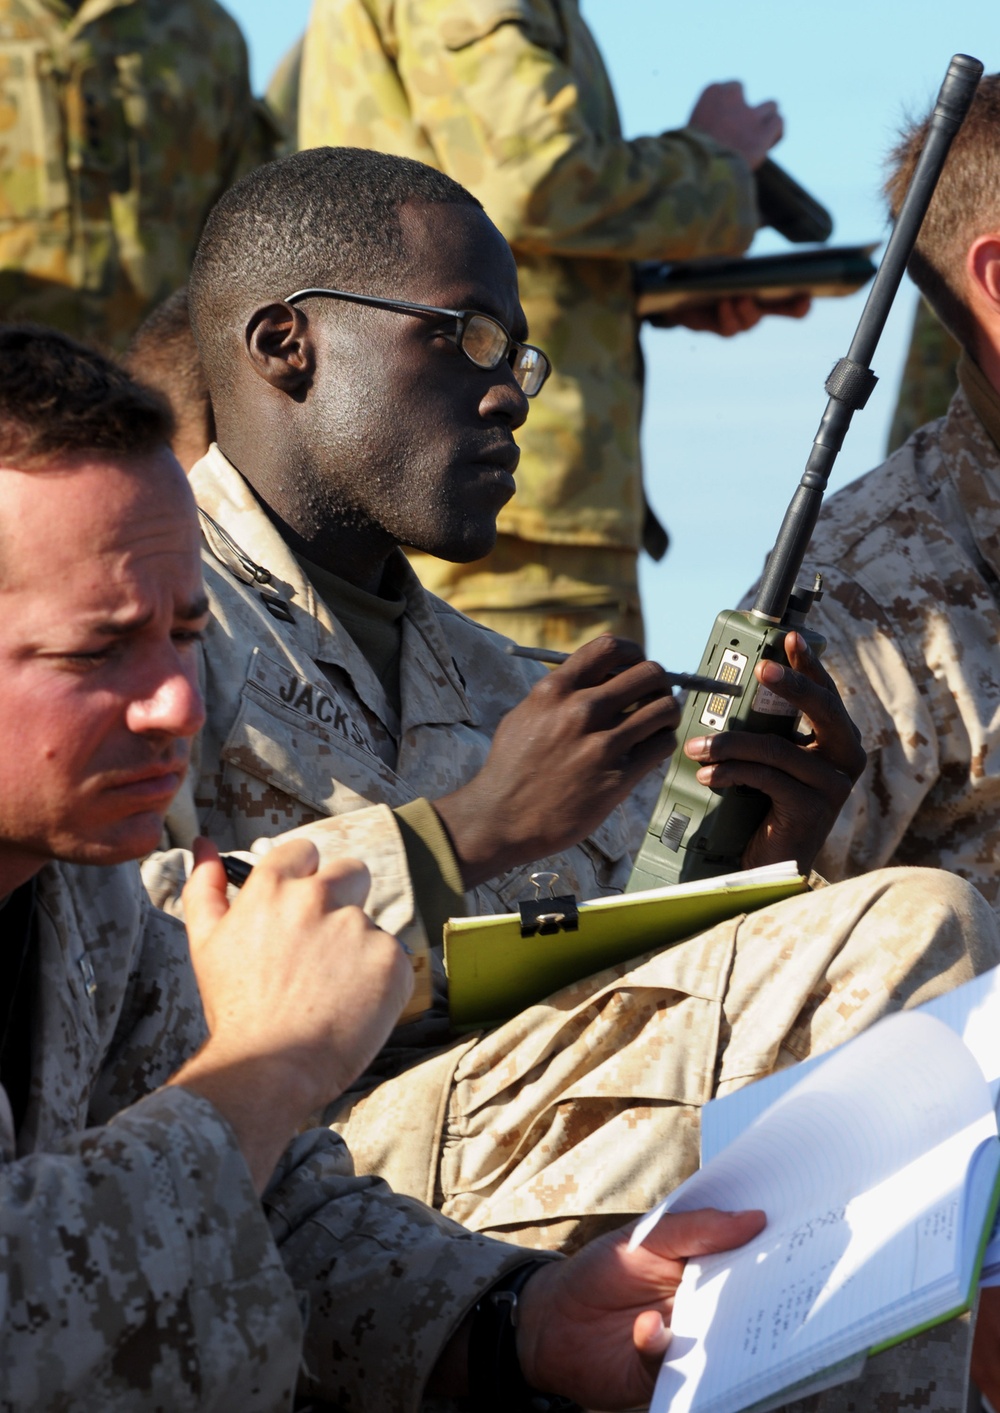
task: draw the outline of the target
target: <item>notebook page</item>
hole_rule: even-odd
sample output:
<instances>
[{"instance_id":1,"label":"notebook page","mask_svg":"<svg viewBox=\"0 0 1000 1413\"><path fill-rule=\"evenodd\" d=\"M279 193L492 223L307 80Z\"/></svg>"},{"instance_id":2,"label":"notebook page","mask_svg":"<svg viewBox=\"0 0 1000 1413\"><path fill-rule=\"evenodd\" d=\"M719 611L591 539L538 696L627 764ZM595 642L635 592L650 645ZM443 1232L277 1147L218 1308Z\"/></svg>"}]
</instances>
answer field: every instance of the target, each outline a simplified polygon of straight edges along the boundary
<instances>
[{"instance_id":1,"label":"notebook page","mask_svg":"<svg viewBox=\"0 0 1000 1413\"><path fill-rule=\"evenodd\" d=\"M948 1139L881 1184L838 1207L830 1205L784 1231L772 1226L744 1249L690 1263L676 1298L672 1321L674 1339L661 1370L652 1406L654 1413L728 1413L750 1405L955 1306L962 1296L955 1273L961 1266L960 1241L964 1173L987 1134L988 1117ZM997 1171L995 1151L990 1172Z\"/></svg>"}]
</instances>

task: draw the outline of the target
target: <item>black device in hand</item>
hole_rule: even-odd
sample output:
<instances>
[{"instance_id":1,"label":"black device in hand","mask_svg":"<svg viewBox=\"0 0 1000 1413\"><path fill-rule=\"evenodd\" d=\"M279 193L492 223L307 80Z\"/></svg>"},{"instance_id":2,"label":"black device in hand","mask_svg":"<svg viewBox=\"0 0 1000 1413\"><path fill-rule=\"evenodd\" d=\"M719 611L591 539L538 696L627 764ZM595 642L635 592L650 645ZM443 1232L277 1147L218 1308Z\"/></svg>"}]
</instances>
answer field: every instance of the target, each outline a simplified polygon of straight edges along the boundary
<instances>
[{"instance_id":1,"label":"black device in hand","mask_svg":"<svg viewBox=\"0 0 1000 1413\"><path fill-rule=\"evenodd\" d=\"M754 173L761 224L770 226L792 243L825 242L833 232L833 220L829 212L774 161L768 157Z\"/></svg>"},{"instance_id":2,"label":"black device in hand","mask_svg":"<svg viewBox=\"0 0 1000 1413\"><path fill-rule=\"evenodd\" d=\"M869 366L949 149L971 103L984 65L970 56L956 55L951 61L932 114L927 137L847 356L838 361L825 385L829 398L802 478L788 508L751 610L720 613L699 667L699 674L724 679L743 689L736 698L693 691L688 698L678 733L679 744L712 731L731 730L779 734L790 740L796 731L797 713L755 679L755 667L766 658L785 664L784 639L789 631L798 631L816 652L824 641L805 627L805 616L820 587L813 582L804 587L796 585L830 474L855 410L864 406L877 380ZM720 875L739 868L745 848L770 807L768 797L748 787L712 788L697 781L698 762L689 759L678 745L625 891Z\"/></svg>"}]
</instances>

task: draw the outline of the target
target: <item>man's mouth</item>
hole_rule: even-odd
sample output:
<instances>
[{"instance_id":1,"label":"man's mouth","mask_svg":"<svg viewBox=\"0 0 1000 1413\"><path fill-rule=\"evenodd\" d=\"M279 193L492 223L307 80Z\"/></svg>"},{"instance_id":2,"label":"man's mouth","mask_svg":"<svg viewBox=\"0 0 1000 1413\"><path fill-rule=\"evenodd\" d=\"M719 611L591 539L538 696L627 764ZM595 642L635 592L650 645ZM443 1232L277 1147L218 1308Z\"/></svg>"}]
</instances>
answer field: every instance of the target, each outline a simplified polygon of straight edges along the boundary
<instances>
[{"instance_id":1,"label":"man's mouth","mask_svg":"<svg viewBox=\"0 0 1000 1413\"><path fill-rule=\"evenodd\" d=\"M474 452L470 458L475 464L489 467L505 473L512 481L520 459L520 449L512 442L506 442L500 445Z\"/></svg>"},{"instance_id":2,"label":"man's mouth","mask_svg":"<svg viewBox=\"0 0 1000 1413\"><path fill-rule=\"evenodd\" d=\"M149 764L130 771L115 771L106 779L104 788L120 795L153 800L170 799L180 787L187 769L187 757L160 764Z\"/></svg>"}]
</instances>

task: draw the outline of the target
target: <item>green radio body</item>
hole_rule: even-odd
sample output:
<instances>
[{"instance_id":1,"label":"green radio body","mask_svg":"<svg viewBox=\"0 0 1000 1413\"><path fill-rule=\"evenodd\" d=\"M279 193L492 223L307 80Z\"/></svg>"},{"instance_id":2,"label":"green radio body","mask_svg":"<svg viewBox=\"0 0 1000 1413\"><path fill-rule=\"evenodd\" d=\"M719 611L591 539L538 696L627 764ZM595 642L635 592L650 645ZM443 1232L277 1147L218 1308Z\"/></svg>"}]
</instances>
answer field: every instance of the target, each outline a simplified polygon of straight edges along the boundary
<instances>
[{"instance_id":1,"label":"green radio body","mask_svg":"<svg viewBox=\"0 0 1000 1413\"><path fill-rule=\"evenodd\" d=\"M672 759L626 889L632 891L710 877L740 869L745 845L765 816L771 802L758 790L740 786L714 790L696 779L701 763L689 759L679 747ZM755 666L766 659L786 665L784 642L787 631L798 631L817 655L822 651L826 640L804 626L802 612L791 613L781 625L769 623L749 612L731 610L718 615L698 671L740 687L738 697L692 691L688 696L678 731L678 742L725 729L794 736L798 715L785 701L755 679Z\"/></svg>"}]
</instances>

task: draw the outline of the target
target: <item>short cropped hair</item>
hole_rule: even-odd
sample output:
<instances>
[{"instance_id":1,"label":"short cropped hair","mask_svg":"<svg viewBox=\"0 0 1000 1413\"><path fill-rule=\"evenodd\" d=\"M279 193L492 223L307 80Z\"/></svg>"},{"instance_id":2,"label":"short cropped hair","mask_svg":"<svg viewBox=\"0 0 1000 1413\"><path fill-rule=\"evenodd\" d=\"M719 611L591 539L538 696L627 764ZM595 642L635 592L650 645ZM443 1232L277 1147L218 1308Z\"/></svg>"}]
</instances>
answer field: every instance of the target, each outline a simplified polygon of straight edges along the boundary
<instances>
[{"instance_id":1,"label":"short cropped hair","mask_svg":"<svg viewBox=\"0 0 1000 1413\"><path fill-rule=\"evenodd\" d=\"M1000 231L1000 73L982 78L965 121L956 134L908 266L910 275L940 319L964 347L973 349L977 329L966 299L965 256L977 236ZM885 192L894 218L897 214L927 137L930 116L906 129L890 156Z\"/></svg>"},{"instance_id":2,"label":"short cropped hair","mask_svg":"<svg viewBox=\"0 0 1000 1413\"><path fill-rule=\"evenodd\" d=\"M188 283L191 319L211 388L228 386L227 365L248 314L256 307L305 287L326 285L378 294L398 293L398 280L405 271L400 210L407 203L482 205L471 193L445 174L414 160L365 149L320 147L299 152L255 169L227 191L208 216Z\"/></svg>"},{"instance_id":3,"label":"short cropped hair","mask_svg":"<svg viewBox=\"0 0 1000 1413\"><path fill-rule=\"evenodd\" d=\"M0 465L32 471L69 455L101 451L118 456L143 455L169 445L173 421L166 403L157 393L136 384L122 368L102 354L51 328L29 324L0 325Z\"/></svg>"},{"instance_id":4,"label":"short cropped hair","mask_svg":"<svg viewBox=\"0 0 1000 1413\"><path fill-rule=\"evenodd\" d=\"M190 322L186 287L181 287L156 306L134 333L122 359L123 366L140 383L162 395L170 406L174 421L173 449L186 470L206 452L216 433L208 384Z\"/></svg>"},{"instance_id":5,"label":"short cropped hair","mask_svg":"<svg viewBox=\"0 0 1000 1413\"><path fill-rule=\"evenodd\" d=\"M207 383L191 328L186 287L181 287L156 306L134 333L122 359L123 366L134 378L162 393L174 405L175 417L179 406L189 406L199 409L210 406Z\"/></svg>"}]
</instances>

